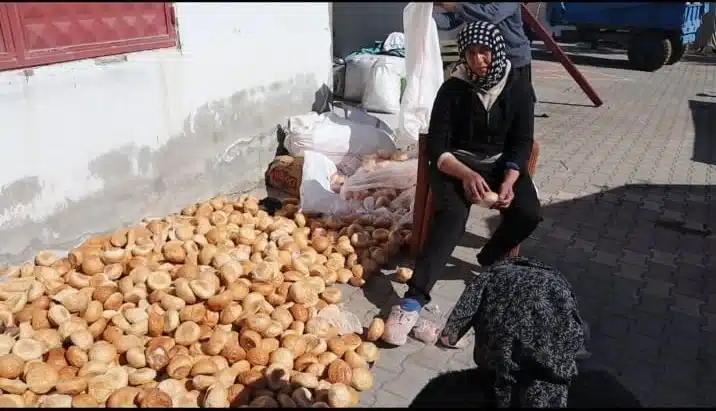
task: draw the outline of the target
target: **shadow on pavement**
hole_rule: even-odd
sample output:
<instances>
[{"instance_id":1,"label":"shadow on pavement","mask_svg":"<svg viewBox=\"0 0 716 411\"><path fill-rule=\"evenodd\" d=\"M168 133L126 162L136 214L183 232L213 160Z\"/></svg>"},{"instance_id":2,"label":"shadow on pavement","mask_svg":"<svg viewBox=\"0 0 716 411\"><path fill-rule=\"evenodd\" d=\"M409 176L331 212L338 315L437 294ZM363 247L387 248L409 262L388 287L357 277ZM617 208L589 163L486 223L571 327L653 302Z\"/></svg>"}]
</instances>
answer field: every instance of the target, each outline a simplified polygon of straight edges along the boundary
<instances>
[{"instance_id":1,"label":"shadow on pavement","mask_svg":"<svg viewBox=\"0 0 716 411\"><path fill-rule=\"evenodd\" d=\"M682 57L682 61L693 63L702 64L712 65L716 65L716 54L707 55L693 54L687 54Z\"/></svg>"},{"instance_id":2,"label":"shadow on pavement","mask_svg":"<svg viewBox=\"0 0 716 411\"><path fill-rule=\"evenodd\" d=\"M577 54L565 51L574 64L601 68L622 69L628 70L631 69L628 62L625 58L619 59L590 55ZM533 60L548 61L557 61L551 52L547 50L533 50L532 55ZM592 54L600 54L599 50L595 50Z\"/></svg>"},{"instance_id":3,"label":"shadow on pavement","mask_svg":"<svg viewBox=\"0 0 716 411\"><path fill-rule=\"evenodd\" d=\"M548 203L543 206L544 221L522 245L521 254L553 266L561 271L569 280L579 301L581 315L592 328L588 349L593 355L589 363L611 372L647 406L716 406L716 325L713 320L716 313L716 220L716 185L664 185L630 184L591 195ZM364 289L366 297L383 310L383 317L399 299L388 276L380 275L371 279ZM469 280L477 267L453 257L441 280ZM476 252L487 239L467 232L460 245ZM494 228L500 217L496 215L486 217L486 226Z\"/></svg>"},{"instance_id":4,"label":"shadow on pavement","mask_svg":"<svg viewBox=\"0 0 716 411\"><path fill-rule=\"evenodd\" d=\"M398 304L403 295L403 292L397 293L394 288L392 282L398 282L394 272L389 274L379 273L370 277L363 288L363 293L367 300L376 306L380 311L376 316L386 319L390 312L392 306ZM473 265L455 257L451 257L448 262L446 267L441 276L439 281L458 281L465 282L474 277L473 271L480 270ZM482 247L486 241L481 237L466 233L460 245L464 247L478 249ZM414 259L406 255L400 257L393 263L389 264L383 271L394 271L398 266L414 268ZM440 300L440 297L433 297L436 303ZM460 295L455 295L454 300L458 299ZM439 306L444 306L441 300ZM454 301L451 301L451 306Z\"/></svg>"},{"instance_id":5,"label":"shadow on pavement","mask_svg":"<svg viewBox=\"0 0 716 411\"><path fill-rule=\"evenodd\" d=\"M611 370L649 406L716 406L716 335L713 322L706 321L716 313L716 239L713 234L716 220L716 186L658 185L627 185L592 195L543 205L544 222L522 245L522 255L556 267L569 279L579 300L581 314L591 327L590 349L594 362Z\"/></svg>"},{"instance_id":6,"label":"shadow on pavement","mask_svg":"<svg viewBox=\"0 0 716 411\"><path fill-rule=\"evenodd\" d=\"M695 137L693 155L692 160L698 162L710 165L716 165L716 102L709 102L694 100L689 100L689 107L691 111Z\"/></svg>"},{"instance_id":7,"label":"shadow on pavement","mask_svg":"<svg viewBox=\"0 0 716 411\"><path fill-rule=\"evenodd\" d=\"M558 105L576 107L583 107L592 108L595 106L593 105L584 104L572 103L557 102L545 101L540 101L542 100L538 101L539 104L554 105Z\"/></svg>"}]
</instances>

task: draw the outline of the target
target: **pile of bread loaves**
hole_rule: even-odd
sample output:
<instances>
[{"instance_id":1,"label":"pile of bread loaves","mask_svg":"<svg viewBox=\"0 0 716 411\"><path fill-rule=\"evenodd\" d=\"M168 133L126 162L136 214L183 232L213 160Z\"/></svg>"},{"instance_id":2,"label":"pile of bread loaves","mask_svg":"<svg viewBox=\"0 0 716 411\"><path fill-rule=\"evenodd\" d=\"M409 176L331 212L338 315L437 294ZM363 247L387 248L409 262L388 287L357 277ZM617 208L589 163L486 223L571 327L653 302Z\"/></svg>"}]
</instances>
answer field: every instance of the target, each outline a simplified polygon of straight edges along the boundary
<instances>
[{"instance_id":1,"label":"pile of bread loaves","mask_svg":"<svg viewBox=\"0 0 716 411\"><path fill-rule=\"evenodd\" d=\"M369 367L381 356L374 343L383 333L383 321L374 318L365 334L347 333L318 313L341 302L340 282L359 287L410 240L410 230L395 226L390 219L368 215L355 215L343 218L308 216L299 211L296 200L287 200L273 216L260 208L258 199L245 195L235 200L222 195L185 208L179 213L92 238L63 257L48 251L38 253L33 263L1 269L0 296L0 407L216 407L239 406L264 407L348 407L357 405L360 392L371 388L374 380ZM399 193L381 192L375 203L376 207L390 206Z\"/></svg>"}]
</instances>

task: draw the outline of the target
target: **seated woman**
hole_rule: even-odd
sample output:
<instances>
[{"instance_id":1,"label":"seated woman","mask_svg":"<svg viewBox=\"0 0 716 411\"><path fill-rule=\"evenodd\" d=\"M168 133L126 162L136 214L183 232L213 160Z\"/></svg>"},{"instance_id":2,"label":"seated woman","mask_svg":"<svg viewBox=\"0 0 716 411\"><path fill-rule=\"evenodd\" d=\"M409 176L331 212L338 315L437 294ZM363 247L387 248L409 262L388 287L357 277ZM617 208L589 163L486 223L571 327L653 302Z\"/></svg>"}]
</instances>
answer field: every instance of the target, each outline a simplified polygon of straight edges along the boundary
<instances>
[{"instance_id":1,"label":"seated woman","mask_svg":"<svg viewBox=\"0 0 716 411\"><path fill-rule=\"evenodd\" d=\"M401 346L418 320L420 308L430 300L430 291L440 276L451 254L464 233L471 205L495 190L499 197L495 206L503 216L502 223L478 255L478 262L483 266L488 266L506 257L509 251L530 235L540 221L540 205L535 188L527 172L527 165L533 142L534 116L534 101L530 84L519 80L512 69L505 53L505 41L495 25L485 22L474 22L464 26L457 39L461 62L452 76L441 87L434 102L429 127L428 148L430 167L429 178L435 209L426 243L417 259L415 271L403 300L391 310L383 338L385 342Z\"/></svg>"}]
</instances>

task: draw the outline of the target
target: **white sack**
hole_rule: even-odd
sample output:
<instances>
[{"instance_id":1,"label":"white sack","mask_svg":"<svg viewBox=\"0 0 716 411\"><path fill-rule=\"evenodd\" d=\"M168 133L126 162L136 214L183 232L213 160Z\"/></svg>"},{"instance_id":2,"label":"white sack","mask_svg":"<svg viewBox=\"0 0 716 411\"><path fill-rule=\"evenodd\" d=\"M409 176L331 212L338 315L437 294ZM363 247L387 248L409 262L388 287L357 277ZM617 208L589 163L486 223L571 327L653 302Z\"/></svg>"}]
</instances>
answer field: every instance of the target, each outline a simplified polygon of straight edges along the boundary
<instances>
[{"instance_id":1,"label":"white sack","mask_svg":"<svg viewBox=\"0 0 716 411\"><path fill-rule=\"evenodd\" d=\"M362 101L366 86L367 81L370 77L370 72L375 62L380 59L390 62L389 64L405 65L405 60L403 57L367 54L358 54L350 56L346 60L345 82L343 98L347 100L358 102Z\"/></svg>"},{"instance_id":2,"label":"white sack","mask_svg":"<svg viewBox=\"0 0 716 411\"><path fill-rule=\"evenodd\" d=\"M427 133L432 106L437 93L444 80L438 32L435 22L432 17L433 3L410 3L404 8L403 17L406 58L407 85L402 98L397 137L398 147L413 144L417 141L420 133Z\"/></svg>"},{"instance_id":3,"label":"white sack","mask_svg":"<svg viewBox=\"0 0 716 411\"><path fill-rule=\"evenodd\" d=\"M395 145L389 127L378 119L359 110L350 110L350 118L342 117L332 112L320 114L314 113L289 117L288 131L283 145L292 156L304 156L305 151L310 150L319 152L329 157L336 165L347 155L353 155L360 156L375 153L380 150L395 151Z\"/></svg>"},{"instance_id":4,"label":"white sack","mask_svg":"<svg viewBox=\"0 0 716 411\"><path fill-rule=\"evenodd\" d=\"M362 107L368 111L381 113L396 114L400 113L401 81L406 74L404 59L396 60L388 58L392 56L377 56L379 57L373 64L369 73L361 103Z\"/></svg>"}]
</instances>

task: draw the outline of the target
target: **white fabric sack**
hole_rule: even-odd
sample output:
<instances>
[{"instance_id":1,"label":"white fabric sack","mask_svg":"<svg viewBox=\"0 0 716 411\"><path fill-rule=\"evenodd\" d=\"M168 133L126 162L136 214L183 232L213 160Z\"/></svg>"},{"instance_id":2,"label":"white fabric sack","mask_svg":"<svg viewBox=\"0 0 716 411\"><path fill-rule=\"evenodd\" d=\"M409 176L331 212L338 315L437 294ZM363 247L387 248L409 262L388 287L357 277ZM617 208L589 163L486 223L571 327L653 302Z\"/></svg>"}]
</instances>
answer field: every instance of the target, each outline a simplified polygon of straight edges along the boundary
<instances>
[{"instance_id":1,"label":"white fabric sack","mask_svg":"<svg viewBox=\"0 0 716 411\"><path fill-rule=\"evenodd\" d=\"M369 77L371 68L378 56L370 54L359 54L347 58L345 62L346 64L344 84L344 91L343 95L344 99L352 101L360 102L363 97L366 79Z\"/></svg>"},{"instance_id":2,"label":"white fabric sack","mask_svg":"<svg viewBox=\"0 0 716 411\"><path fill-rule=\"evenodd\" d=\"M304 153L309 150L319 152L328 157L336 164L340 163L347 154L359 156L375 153L380 150L395 151L395 146L389 128L376 118L358 110L353 110L350 118L344 118L332 112L320 114L313 112L309 114L290 117L284 146L291 155L305 157Z\"/></svg>"},{"instance_id":3,"label":"white fabric sack","mask_svg":"<svg viewBox=\"0 0 716 411\"><path fill-rule=\"evenodd\" d=\"M369 54L357 54L346 59L345 83L343 96L346 100L358 102L362 101L367 81L370 77L370 72L373 65L378 59L383 59L402 66L404 71L405 59L401 57Z\"/></svg>"},{"instance_id":4,"label":"white fabric sack","mask_svg":"<svg viewBox=\"0 0 716 411\"><path fill-rule=\"evenodd\" d=\"M395 57L389 56L379 56L371 68L362 99L362 107L369 111L382 113L395 114L399 113L400 109L401 87L401 80L406 74L404 58L394 61Z\"/></svg>"},{"instance_id":5,"label":"white fabric sack","mask_svg":"<svg viewBox=\"0 0 716 411\"><path fill-rule=\"evenodd\" d=\"M432 106L437 93L444 80L438 32L435 22L432 17L433 3L409 3L404 9L403 15L404 33L405 37L407 84L403 96L400 109L399 126L396 138L399 147L415 144L421 133L427 133Z\"/></svg>"}]
</instances>

